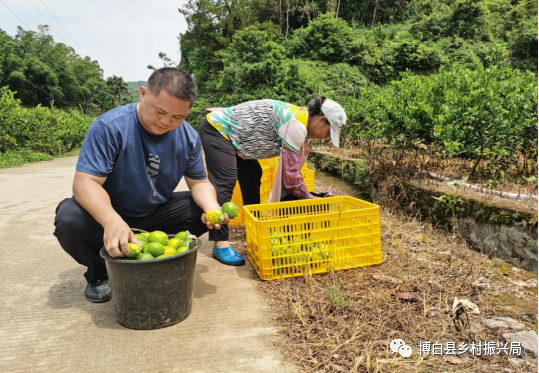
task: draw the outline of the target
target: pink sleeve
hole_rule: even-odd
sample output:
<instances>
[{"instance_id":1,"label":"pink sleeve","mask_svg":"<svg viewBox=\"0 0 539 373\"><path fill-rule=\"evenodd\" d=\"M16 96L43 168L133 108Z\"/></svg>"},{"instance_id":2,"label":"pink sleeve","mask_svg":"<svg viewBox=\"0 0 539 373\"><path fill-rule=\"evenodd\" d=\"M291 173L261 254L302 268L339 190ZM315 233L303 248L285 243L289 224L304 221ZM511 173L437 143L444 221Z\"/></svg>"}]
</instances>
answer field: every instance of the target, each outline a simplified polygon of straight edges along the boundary
<instances>
[{"instance_id":1,"label":"pink sleeve","mask_svg":"<svg viewBox=\"0 0 539 373\"><path fill-rule=\"evenodd\" d=\"M290 193L301 199L305 199L310 198L310 194L307 190L307 188L303 180L299 166L300 156L298 153L282 148L281 151L281 156L283 161L282 172L282 179L284 188Z\"/></svg>"}]
</instances>

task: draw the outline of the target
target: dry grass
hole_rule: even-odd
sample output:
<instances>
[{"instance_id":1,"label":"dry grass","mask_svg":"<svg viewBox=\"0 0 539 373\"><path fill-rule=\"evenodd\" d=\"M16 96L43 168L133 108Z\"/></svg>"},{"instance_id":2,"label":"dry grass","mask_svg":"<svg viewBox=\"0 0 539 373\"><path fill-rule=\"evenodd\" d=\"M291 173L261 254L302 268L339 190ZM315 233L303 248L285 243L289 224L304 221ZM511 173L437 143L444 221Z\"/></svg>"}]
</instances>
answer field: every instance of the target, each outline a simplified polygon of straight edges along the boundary
<instances>
[{"instance_id":1,"label":"dry grass","mask_svg":"<svg viewBox=\"0 0 539 373\"><path fill-rule=\"evenodd\" d=\"M332 156L340 156L346 159L365 159L365 172L368 176L368 183L361 185L366 186L375 185L379 192L378 197L380 205L392 208L400 206L407 201L398 200L403 195L395 195L395 189L403 190L402 182L410 182L435 191L447 193L456 193L460 197L470 198L481 201L490 202L499 207L507 207L528 213L537 211L537 200L529 198L510 199L493 194L488 191L496 191L516 193L522 195L537 195L538 180L528 182L524 185L515 183L508 178L504 181L494 185L483 178L477 178L466 182L485 189L481 190L473 189L463 186L449 186L447 182L431 178L424 170L459 181L464 181L463 176L467 174L471 168L471 161L463 159L442 159L438 156L431 156L418 150L387 149L383 148L369 153L362 149L323 149L318 148L314 150Z\"/></svg>"},{"instance_id":2,"label":"dry grass","mask_svg":"<svg viewBox=\"0 0 539 373\"><path fill-rule=\"evenodd\" d=\"M510 365L506 356L474 356L469 353L460 355L458 360L451 362L440 356L419 356L420 341L465 343L490 341L501 342L501 337L478 322L482 315L495 313L508 314L518 318L520 314L537 314L537 283L528 272L512 268L499 260L490 260L485 256L471 250L459 238L436 230L431 226L381 211L383 261L381 265L291 279L257 282L258 286L267 296L273 318L279 329L281 352L303 372L500 372L519 371ZM454 297L465 298L477 304L481 312L480 317L469 315L470 325L460 332L456 330L451 312L451 307ZM389 348L390 341L396 338L403 339L413 350L412 357L406 358L393 354ZM231 231L231 239L240 252L247 257L244 227L234 227ZM527 365L521 372L536 371L537 360L525 354ZM395 295L404 292L421 293L413 300L403 300ZM526 325L537 330L536 317ZM258 279L256 272L252 270L253 277Z\"/></svg>"},{"instance_id":3,"label":"dry grass","mask_svg":"<svg viewBox=\"0 0 539 373\"><path fill-rule=\"evenodd\" d=\"M468 176L473 167L475 160L448 156L444 157L436 153L432 153L424 149L410 150L400 149L389 146L381 147L358 147L349 149L328 147L319 149L335 155L345 156L351 158L364 158L373 170L378 173L377 165L383 165L381 172L388 166L383 163L393 162L397 164L397 171L402 174L403 162L406 166L405 174L412 176L417 180L423 177L417 173L420 169L458 180ZM478 186L513 193L538 195L537 169L537 161L530 162L525 173L513 164L504 165L500 162L496 163L493 159L485 159L479 165L473 179L467 181ZM528 177L528 182L524 176Z\"/></svg>"}]
</instances>

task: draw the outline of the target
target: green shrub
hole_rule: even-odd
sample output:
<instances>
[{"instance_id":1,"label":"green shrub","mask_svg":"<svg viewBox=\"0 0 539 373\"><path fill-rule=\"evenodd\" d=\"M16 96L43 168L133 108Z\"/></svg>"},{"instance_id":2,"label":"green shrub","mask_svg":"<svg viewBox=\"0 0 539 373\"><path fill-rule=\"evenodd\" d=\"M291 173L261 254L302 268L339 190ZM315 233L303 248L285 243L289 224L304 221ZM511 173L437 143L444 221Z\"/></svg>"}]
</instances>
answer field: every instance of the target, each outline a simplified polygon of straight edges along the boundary
<instances>
[{"instance_id":1,"label":"green shrub","mask_svg":"<svg viewBox=\"0 0 539 373\"><path fill-rule=\"evenodd\" d=\"M300 58L324 61L330 63L348 61L352 55L352 47L354 36L353 29L349 26L347 22L339 18L335 18L334 15L328 13L320 16L309 23L308 27L295 30L291 38L287 42L286 46L290 56Z\"/></svg>"},{"instance_id":2,"label":"green shrub","mask_svg":"<svg viewBox=\"0 0 539 373\"><path fill-rule=\"evenodd\" d=\"M71 109L68 112L54 108L46 108L39 105L34 108L25 108L21 106L21 101L15 98L15 92L11 92L7 87L0 88L0 154L4 154L4 160L8 157L17 157L24 156L31 160L28 152L57 156L80 147L93 118L81 114L76 110Z\"/></svg>"},{"instance_id":3,"label":"green shrub","mask_svg":"<svg viewBox=\"0 0 539 373\"><path fill-rule=\"evenodd\" d=\"M415 75L410 71L403 73L400 80L393 81L389 86L378 90L365 90L361 98L345 103L345 108L349 114L349 123L344 130L344 134L352 141L383 139L397 144L408 145L421 143L426 144L433 144L446 153L475 157L486 155L501 157L516 164L519 153L529 160L537 158L537 101L537 80L534 74L505 67L493 66L485 69L480 63L474 70L456 66L447 69L441 68L438 75L422 76Z\"/></svg>"}]
</instances>

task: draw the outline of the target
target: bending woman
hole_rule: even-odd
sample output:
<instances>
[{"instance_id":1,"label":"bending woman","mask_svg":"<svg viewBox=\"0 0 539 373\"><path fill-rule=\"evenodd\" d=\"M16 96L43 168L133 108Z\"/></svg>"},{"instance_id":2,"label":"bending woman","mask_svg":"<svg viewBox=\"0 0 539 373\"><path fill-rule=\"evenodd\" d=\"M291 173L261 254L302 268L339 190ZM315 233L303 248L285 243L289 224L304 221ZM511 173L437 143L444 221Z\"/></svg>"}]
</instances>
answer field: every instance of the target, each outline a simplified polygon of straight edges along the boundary
<instances>
[{"instance_id":1,"label":"bending woman","mask_svg":"<svg viewBox=\"0 0 539 373\"><path fill-rule=\"evenodd\" d=\"M216 189L218 201L221 205L230 200L237 180L239 183L244 205L264 203L268 201L260 201L260 190L262 171L258 160L280 156L279 163L276 174L276 186L272 191L271 202L278 201L288 195L296 196L285 199L299 199L316 198L308 192L301 176L301 168L310 150L305 137L317 139L326 138L331 134L332 143L338 147L341 127L346 124L346 113L339 104L322 96L318 96L310 101L307 109L276 100L266 99L246 102L233 107L221 108L209 113L202 121L199 132L205 156L209 179ZM214 242L213 257L223 263L229 265L243 265L246 261L229 243L228 225L223 225L220 230L210 231L209 240ZM281 180L284 187L280 193Z\"/></svg>"}]
</instances>

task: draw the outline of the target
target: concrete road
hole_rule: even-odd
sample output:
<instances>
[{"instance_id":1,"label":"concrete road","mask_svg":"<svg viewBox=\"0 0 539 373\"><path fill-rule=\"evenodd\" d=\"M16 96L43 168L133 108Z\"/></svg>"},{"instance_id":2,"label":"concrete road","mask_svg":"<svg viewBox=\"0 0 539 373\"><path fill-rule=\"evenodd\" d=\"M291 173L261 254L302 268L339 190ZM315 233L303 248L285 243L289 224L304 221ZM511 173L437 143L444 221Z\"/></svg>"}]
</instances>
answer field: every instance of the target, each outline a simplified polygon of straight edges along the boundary
<instances>
[{"instance_id":1,"label":"concrete road","mask_svg":"<svg viewBox=\"0 0 539 373\"><path fill-rule=\"evenodd\" d=\"M198 255L192 313L186 320L171 327L149 331L130 330L119 325L115 320L113 302L93 305L84 298L83 291L86 284L83 275L85 270L63 251L52 233L55 208L62 199L71 196L71 185L77 158L72 157L31 164L17 168L0 170L0 240L1 244L0 275L2 279L0 286L0 335L3 347L0 356L0 372L275 372L294 372L295 368L285 363L273 343L277 333L266 315L267 305L254 287L249 263L242 267L226 267L211 258L211 245L203 235L204 244ZM178 188L186 190L185 183Z\"/></svg>"}]
</instances>

